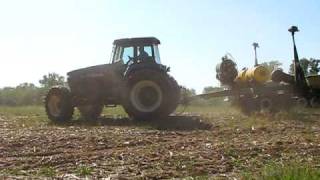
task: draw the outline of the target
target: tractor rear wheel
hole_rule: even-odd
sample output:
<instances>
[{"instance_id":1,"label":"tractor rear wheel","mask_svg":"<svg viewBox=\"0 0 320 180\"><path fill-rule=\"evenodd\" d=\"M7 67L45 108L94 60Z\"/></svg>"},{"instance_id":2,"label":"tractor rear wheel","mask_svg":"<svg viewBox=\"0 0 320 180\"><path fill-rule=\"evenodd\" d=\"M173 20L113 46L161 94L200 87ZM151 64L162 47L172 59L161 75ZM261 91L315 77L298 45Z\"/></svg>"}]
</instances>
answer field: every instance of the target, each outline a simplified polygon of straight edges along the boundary
<instances>
[{"instance_id":1,"label":"tractor rear wheel","mask_svg":"<svg viewBox=\"0 0 320 180\"><path fill-rule=\"evenodd\" d=\"M153 118L159 118L167 116L175 110L179 102L180 98L180 89L176 81L166 73L152 70L139 70L130 75L130 77L127 82L127 86L124 98L124 108L128 115L134 119L139 120L145 120Z\"/></svg>"},{"instance_id":2,"label":"tractor rear wheel","mask_svg":"<svg viewBox=\"0 0 320 180\"><path fill-rule=\"evenodd\" d=\"M52 87L47 94L45 98L45 108L47 115L49 119L55 122L62 122L69 121L72 117L74 111L74 107L72 105L70 91L65 87Z\"/></svg>"}]
</instances>

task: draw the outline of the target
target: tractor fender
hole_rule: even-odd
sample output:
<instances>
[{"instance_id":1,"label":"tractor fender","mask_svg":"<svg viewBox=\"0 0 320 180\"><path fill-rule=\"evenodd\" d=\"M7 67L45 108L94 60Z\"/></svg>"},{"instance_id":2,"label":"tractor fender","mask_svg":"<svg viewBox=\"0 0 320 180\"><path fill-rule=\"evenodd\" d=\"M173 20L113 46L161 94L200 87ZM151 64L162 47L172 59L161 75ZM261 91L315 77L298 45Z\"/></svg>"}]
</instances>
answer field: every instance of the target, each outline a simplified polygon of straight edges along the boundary
<instances>
[{"instance_id":1,"label":"tractor fender","mask_svg":"<svg viewBox=\"0 0 320 180\"><path fill-rule=\"evenodd\" d=\"M165 73L169 72L169 68L163 65L158 64L154 63L137 63L129 66L124 73L124 78L126 79L130 78L130 75L135 72L138 71L146 69L155 71L161 73Z\"/></svg>"}]
</instances>

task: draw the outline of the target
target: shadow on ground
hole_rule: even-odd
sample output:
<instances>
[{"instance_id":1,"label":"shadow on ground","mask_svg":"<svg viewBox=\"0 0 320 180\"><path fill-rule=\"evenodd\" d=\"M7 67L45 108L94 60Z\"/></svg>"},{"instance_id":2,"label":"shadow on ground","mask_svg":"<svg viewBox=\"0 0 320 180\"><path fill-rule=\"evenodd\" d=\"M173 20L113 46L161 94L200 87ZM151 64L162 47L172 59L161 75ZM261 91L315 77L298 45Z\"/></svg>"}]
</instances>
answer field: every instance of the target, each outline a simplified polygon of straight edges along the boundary
<instances>
[{"instance_id":1,"label":"shadow on ground","mask_svg":"<svg viewBox=\"0 0 320 180\"><path fill-rule=\"evenodd\" d=\"M198 116L170 116L165 118L159 119L149 120L151 121L145 120L144 121L138 120L133 120L129 118L125 117L110 117L104 116L95 121L85 120L81 118L72 121L68 123L59 124L57 125L64 126L120 126L127 127L129 126L144 127L161 130L179 130L183 131L200 130L208 130L212 128L212 124L204 121Z\"/></svg>"}]
</instances>

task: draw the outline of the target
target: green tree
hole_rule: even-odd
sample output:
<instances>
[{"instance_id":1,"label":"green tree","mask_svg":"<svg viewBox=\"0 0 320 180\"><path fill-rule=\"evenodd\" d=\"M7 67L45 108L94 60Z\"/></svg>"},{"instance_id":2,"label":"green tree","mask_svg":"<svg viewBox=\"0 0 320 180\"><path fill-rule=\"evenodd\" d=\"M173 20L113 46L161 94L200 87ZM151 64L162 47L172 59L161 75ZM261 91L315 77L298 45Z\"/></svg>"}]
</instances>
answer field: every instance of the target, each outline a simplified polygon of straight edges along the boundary
<instances>
[{"instance_id":1,"label":"green tree","mask_svg":"<svg viewBox=\"0 0 320 180\"><path fill-rule=\"evenodd\" d=\"M23 83L19 84L16 88L17 89L36 89L37 87L32 83Z\"/></svg>"},{"instance_id":2,"label":"green tree","mask_svg":"<svg viewBox=\"0 0 320 180\"><path fill-rule=\"evenodd\" d=\"M194 89L190 89L185 87L182 87L181 90L181 99L180 99L182 103L182 104L186 104L189 103L190 97L194 96L195 94L196 96L196 91Z\"/></svg>"},{"instance_id":3,"label":"green tree","mask_svg":"<svg viewBox=\"0 0 320 180\"><path fill-rule=\"evenodd\" d=\"M317 75L319 73L320 69L319 65L320 61L319 59L315 59L311 58L310 59L309 68L310 66L309 74L312 75Z\"/></svg>"},{"instance_id":4,"label":"green tree","mask_svg":"<svg viewBox=\"0 0 320 180\"><path fill-rule=\"evenodd\" d=\"M301 59L300 60L300 65L306 76L309 74L309 70L308 72L310 62L307 58L303 58Z\"/></svg>"},{"instance_id":5,"label":"green tree","mask_svg":"<svg viewBox=\"0 0 320 180\"><path fill-rule=\"evenodd\" d=\"M7 87L0 89L0 105L14 106L27 105L34 105L41 104L42 102L42 98L50 87L57 85L65 85L65 81L63 76L61 76L56 73L49 73L48 75L44 75L42 79L38 82L41 84L41 88L38 87L31 83L22 83L19 85L15 87Z\"/></svg>"},{"instance_id":6,"label":"green tree","mask_svg":"<svg viewBox=\"0 0 320 180\"><path fill-rule=\"evenodd\" d=\"M304 58L300 59L300 65L306 76L311 75L317 75L319 73L320 69L319 65L320 61L320 60L312 58L308 59L307 58ZM290 74L294 74L294 66L293 62L290 66L289 73Z\"/></svg>"},{"instance_id":7,"label":"green tree","mask_svg":"<svg viewBox=\"0 0 320 180\"><path fill-rule=\"evenodd\" d=\"M295 64L291 63L289 68L289 72L288 73L292 75L294 74L294 65Z\"/></svg>"},{"instance_id":8,"label":"green tree","mask_svg":"<svg viewBox=\"0 0 320 180\"><path fill-rule=\"evenodd\" d=\"M49 88L53 86L59 85L63 85L67 84L65 82L65 78L56 73L49 73L48 75L44 75L42 79L38 81L40 82L38 83L40 83L42 87L47 88Z\"/></svg>"},{"instance_id":9,"label":"green tree","mask_svg":"<svg viewBox=\"0 0 320 180\"><path fill-rule=\"evenodd\" d=\"M191 88L182 87L182 93L181 91L182 96L185 96L190 97L196 95L196 93L195 89L191 89L193 88L189 89Z\"/></svg>"},{"instance_id":10,"label":"green tree","mask_svg":"<svg viewBox=\"0 0 320 180\"><path fill-rule=\"evenodd\" d=\"M2 88L0 92L0 104L2 105L6 105L13 106L17 105L17 100L15 94L16 94L15 92L15 88L9 87L4 87L6 88Z\"/></svg>"},{"instance_id":11,"label":"green tree","mask_svg":"<svg viewBox=\"0 0 320 180\"><path fill-rule=\"evenodd\" d=\"M273 61L265 62L261 63L260 65L264 66L269 70L267 71L271 72L281 67L282 65L282 63L277 60L271 60Z\"/></svg>"},{"instance_id":12,"label":"green tree","mask_svg":"<svg viewBox=\"0 0 320 180\"><path fill-rule=\"evenodd\" d=\"M17 104L18 105L29 105L40 104L41 102L42 95L41 94L41 89L35 86L34 84L30 83L22 83L15 88L15 96Z\"/></svg>"},{"instance_id":13,"label":"green tree","mask_svg":"<svg viewBox=\"0 0 320 180\"><path fill-rule=\"evenodd\" d=\"M32 105L41 104L42 100L42 89L37 87L33 84L29 83L23 83L14 88L10 87L5 87L7 88L0 89L0 105L16 106L23 105Z\"/></svg>"}]
</instances>

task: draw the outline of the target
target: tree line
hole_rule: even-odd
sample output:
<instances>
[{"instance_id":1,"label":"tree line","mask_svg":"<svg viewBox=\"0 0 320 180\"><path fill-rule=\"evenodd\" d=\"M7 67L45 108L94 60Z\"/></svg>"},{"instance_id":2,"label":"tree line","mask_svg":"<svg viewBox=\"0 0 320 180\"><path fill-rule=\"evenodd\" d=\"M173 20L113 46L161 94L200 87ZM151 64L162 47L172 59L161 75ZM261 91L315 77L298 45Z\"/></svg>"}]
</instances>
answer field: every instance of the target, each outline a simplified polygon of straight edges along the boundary
<instances>
[{"instance_id":1,"label":"tree line","mask_svg":"<svg viewBox=\"0 0 320 180\"><path fill-rule=\"evenodd\" d=\"M319 62L320 64L320 59L310 58L311 59L303 58L301 59L300 60L300 65L304 72L306 76L313 75L318 75L319 71L320 73ZM294 74L294 66L292 63L290 66L289 72L290 74Z\"/></svg>"},{"instance_id":2,"label":"tree line","mask_svg":"<svg viewBox=\"0 0 320 180\"><path fill-rule=\"evenodd\" d=\"M300 61L300 65L306 76L313 75L318 75L318 74L320 71L320 59L310 58L303 58L298 61ZM270 72L271 72L274 70L281 68L282 64L277 60L272 60L274 61L270 61L259 64L266 67L267 67ZM290 65L289 71L288 73L290 74L294 74L294 65L292 62Z\"/></svg>"},{"instance_id":3,"label":"tree line","mask_svg":"<svg viewBox=\"0 0 320 180\"><path fill-rule=\"evenodd\" d=\"M44 75L39 81L40 86L37 86L32 83L22 83L15 87L5 87L0 89L0 105L13 106L34 105L38 105L42 104L43 100L43 98L50 87L57 85L63 85L67 84L64 77L56 73L49 73L48 75Z\"/></svg>"}]
</instances>

